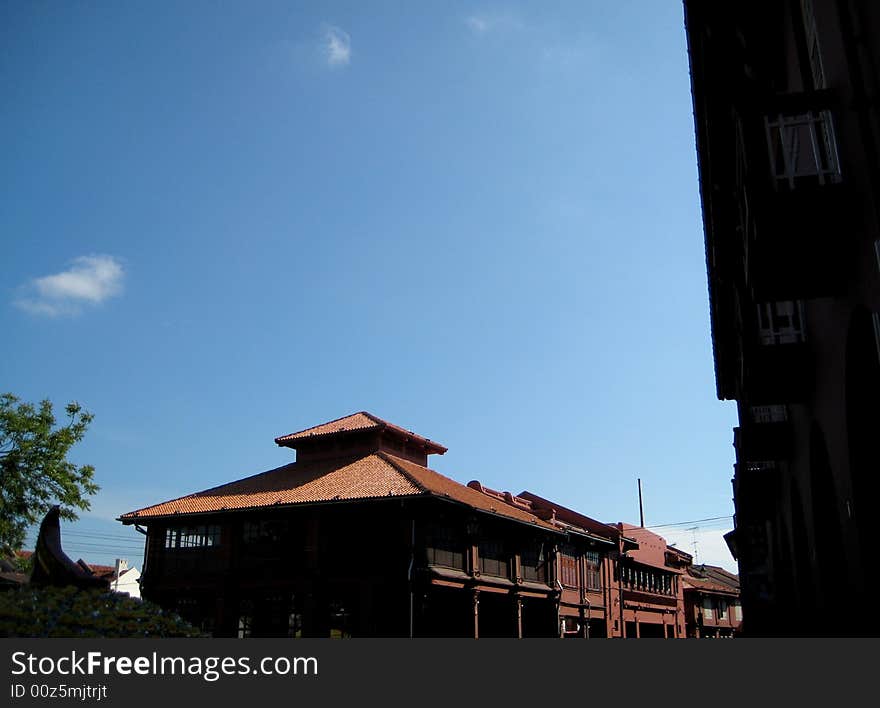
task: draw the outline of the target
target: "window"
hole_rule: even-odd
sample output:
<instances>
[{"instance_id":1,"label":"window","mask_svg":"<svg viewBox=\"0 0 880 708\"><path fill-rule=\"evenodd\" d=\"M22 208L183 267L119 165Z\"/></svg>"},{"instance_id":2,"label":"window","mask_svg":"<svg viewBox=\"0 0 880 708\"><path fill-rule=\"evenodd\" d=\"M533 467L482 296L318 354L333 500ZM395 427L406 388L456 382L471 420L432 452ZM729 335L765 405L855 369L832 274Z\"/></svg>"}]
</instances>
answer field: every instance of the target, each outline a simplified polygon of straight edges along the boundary
<instances>
[{"instance_id":1,"label":"window","mask_svg":"<svg viewBox=\"0 0 880 708\"><path fill-rule=\"evenodd\" d=\"M350 611L342 603L336 602L330 602L330 637L337 639L351 638L352 634L352 619Z\"/></svg>"},{"instance_id":2,"label":"window","mask_svg":"<svg viewBox=\"0 0 880 708\"><path fill-rule=\"evenodd\" d=\"M239 604L239 615L237 627L237 638L248 638L252 636L253 624L253 616L254 608L252 600L242 600Z\"/></svg>"},{"instance_id":3,"label":"window","mask_svg":"<svg viewBox=\"0 0 880 708\"><path fill-rule=\"evenodd\" d=\"M262 520L258 521L244 522L242 529L242 538L244 543L248 545L257 544L267 544L280 543L287 537L288 527L288 523L283 520Z\"/></svg>"},{"instance_id":4,"label":"window","mask_svg":"<svg viewBox=\"0 0 880 708\"><path fill-rule=\"evenodd\" d=\"M762 345L774 345L804 342L805 338L803 304L799 301L777 301L779 302L763 303L758 305L758 321L760 341Z\"/></svg>"},{"instance_id":5,"label":"window","mask_svg":"<svg viewBox=\"0 0 880 708\"><path fill-rule=\"evenodd\" d=\"M702 602L703 614L704 621L714 619L714 609L713 604L711 598L704 597Z\"/></svg>"},{"instance_id":6,"label":"window","mask_svg":"<svg viewBox=\"0 0 880 708\"><path fill-rule=\"evenodd\" d=\"M484 541L479 544L479 554L480 570L481 574L509 578L509 562L501 543L493 541Z\"/></svg>"},{"instance_id":7,"label":"window","mask_svg":"<svg viewBox=\"0 0 880 708\"><path fill-rule=\"evenodd\" d=\"M784 422L787 420L787 407L783 404L778 404L774 405L751 406L752 421L757 424Z\"/></svg>"},{"instance_id":8,"label":"window","mask_svg":"<svg viewBox=\"0 0 880 708\"><path fill-rule=\"evenodd\" d=\"M543 543L538 546L524 550L521 554L521 570L523 579L533 581L546 582L546 562Z\"/></svg>"},{"instance_id":9,"label":"window","mask_svg":"<svg viewBox=\"0 0 880 708\"><path fill-rule=\"evenodd\" d=\"M429 528L426 538L426 549L427 563L431 565L442 566L461 570L465 570L465 558L462 538L448 526L437 525Z\"/></svg>"},{"instance_id":10,"label":"window","mask_svg":"<svg viewBox=\"0 0 880 708\"><path fill-rule=\"evenodd\" d=\"M732 606L733 618L736 621L742 621L742 608L739 602L734 602Z\"/></svg>"},{"instance_id":11,"label":"window","mask_svg":"<svg viewBox=\"0 0 880 708\"><path fill-rule=\"evenodd\" d=\"M799 182L817 183L823 185L827 182L839 182L841 178L836 139L831 114L827 109L794 114L779 114L767 117L765 123L771 167L777 188L794 189Z\"/></svg>"},{"instance_id":12,"label":"window","mask_svg":"<svg viewBox=\"0 0 880 708\"><path fill-rule=\"evenodd\" d=\"M241 639L251 637L252 629L252 617L249 615L240 615L237 630L237 638Z\"/></svg>"},{"instance_id":13,"label":"window","mask_svg":"<svg viewBox=\"0 0 880 708\"><path fill-rule=\"evenodd\" d=\"M727 601L723 599L719 599L717 602L717 615L719 620L725 620L727 617L727 610L728 606Z\"/></svg>"},{"instance_id":14,"label":"window","mask_svg":"<svg viewBox=\"0 0 880 708\"><path fill-rule=\"evenodd\" d=\"M566 545L561 548L560 555L560 581L564 586L571 587L579 587L578 560L577 550L573 546Z\"/></svg>"},{"instance_id":15,"label":"window","mask_svg":"<svg viewBox=\"0 0 880 708\"><path fill-rule=\"evenodd\" d=\"M303 615L299 612L293 612L288 615L288 632L287 636L290 638L302 638L303 626Z\"/></svg>"},{"instance_id":16,"label":"window","mask_svg":"<svg viewBox=\"0 0 880 708\"><path fill-rule=\"evenodd\" d=\"M602 586L600 567L600 556L598 552L592 551L587 551L584 555L586 563L586 588L593 590L601 590Z\"/></svg>"},{"instance_id":17,"label":"window","mask_svg":"<svg viewBox=\"0 0 880 708\"><path fill-rule=\"evenodd\" d=\"M167 528L165 538L165 549L184 549L216 547L220 545L221 530L219 525L202 525L186 527Z\"/></svg>"}]
</instances>

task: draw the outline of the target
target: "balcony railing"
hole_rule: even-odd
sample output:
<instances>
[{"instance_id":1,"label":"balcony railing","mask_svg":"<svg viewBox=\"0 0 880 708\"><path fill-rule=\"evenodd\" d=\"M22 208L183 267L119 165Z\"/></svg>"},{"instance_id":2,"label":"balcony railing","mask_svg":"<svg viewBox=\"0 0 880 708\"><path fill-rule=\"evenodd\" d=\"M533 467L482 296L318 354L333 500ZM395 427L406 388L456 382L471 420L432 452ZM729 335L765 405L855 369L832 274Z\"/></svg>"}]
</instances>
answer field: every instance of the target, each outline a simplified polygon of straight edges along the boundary
<instances>
[{"instance_id":1,"label":"balcony railing","mask_svg":"<svg viewBox=\"0 0 880 708\"><path fill-rule=\"evenodd\" d=\"M797 344L805 341L804 313L802 301L777 301L776 302L762 303L758 305L758 321L760 341L762 345Z\"/></svg>"},{"instance_id":2,"label":"balcony railing","mask_svg":"<svg viewBox=\"0 0 880 708\"><path fill-rule=\"evenodd\" d=\"M841 171L833 122L830 110L823 109L800 112L769 115L764 119L771 167L777 188L793 190L802 182L823 184L841 182Z\"/></svg>"}]
</instances>

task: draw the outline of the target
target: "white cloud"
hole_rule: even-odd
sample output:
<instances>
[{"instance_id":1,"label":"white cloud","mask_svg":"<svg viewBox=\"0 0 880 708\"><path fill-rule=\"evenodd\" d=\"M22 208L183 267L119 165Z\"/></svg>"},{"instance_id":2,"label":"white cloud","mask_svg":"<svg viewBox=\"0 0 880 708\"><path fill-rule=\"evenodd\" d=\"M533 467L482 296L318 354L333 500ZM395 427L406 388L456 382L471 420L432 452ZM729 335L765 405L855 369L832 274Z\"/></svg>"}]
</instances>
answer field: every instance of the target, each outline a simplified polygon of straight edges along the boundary
<instances>
[{"instance_id":1,"label":"white cloud","mask_svg":"<svg viewBox=\"0 0 880 708\"><path fill-rule=\"evenodd\" d=\"M465 18L464 23L472 33L478 35L483 35L494 32L507 31L520 29L524 26L521 19L509 13L484 13L471 15Z\"/></svg>"},{"instance_id":2,"label":"white cloud","mask_svg":"<svg viewBox=\"0 0 880 708\"><path fill-rule=\"evenodd\" d=\"M340 28L332 26L325 28L323 39L323 50L328 65L332 67L339 67L349 65L351 57L351 39L349 34Z\"/></svg>"},{"instance_id":3,"label":"white cloud","mask_svg":"<svg viewBox=\"0 0 880 708\"><path fill-rule=\"evenodd\" d=\"M123 266L119 259L108 255L92 255L75 258L67 270L54 274L33 279L22 288L22 295L15 300L15 305L21 309L32 314L45 316L74 315L79 313L84 306L95 306L121 293L125 274Z\"/></svg>"}]
</instances>

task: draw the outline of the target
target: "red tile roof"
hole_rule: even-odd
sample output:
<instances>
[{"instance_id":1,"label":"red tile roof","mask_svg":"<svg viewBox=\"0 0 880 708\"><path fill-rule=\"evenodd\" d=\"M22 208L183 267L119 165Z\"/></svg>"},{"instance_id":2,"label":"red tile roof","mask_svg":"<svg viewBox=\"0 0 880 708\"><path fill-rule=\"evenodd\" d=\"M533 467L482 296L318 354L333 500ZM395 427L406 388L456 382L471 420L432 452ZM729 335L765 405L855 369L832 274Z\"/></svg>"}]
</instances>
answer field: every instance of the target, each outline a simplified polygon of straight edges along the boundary
<instances>
[{"instance_id":1,"label":"red tile roof","mask_svg":"<svg viewBox=\"0 0 880 708\"><path fill-rule=\"evenodd\" d=\"M617 540L621 535L621 531L617 526L599 521L530 492L524 490L516 497L530 503L535 511L539 513L551 513L554 519L568 523L603 538Z\"/></svg>"},{"instance_id":2,"label":"red tile roof","mask_svg":"<svg viewBox=\"0 0 880 708\"><path fill-rule=\"evenodd\" d=\"M448 478L430 469L414 463L387 455L388 459L393 459L395 464L411 477L426 491L437 496L447 497L467 505L473 508L540 526L547 529L556 530L554 526L523 509L512 506L502 501L496 502L490 497L482 493Z\"/></svg>"},{"instance_id":3,"label":"red tile roof","mask_svg":"<svg viewBox=\"0 0 880 708\"><path fill-rule=\"evenodd\" d=\"M435 442L379 418L369 413L363 411L350 415L297 432L275 438L275 443L282 446L295 447L296 441L300 440L367 430L385 430L395 433L399 436L411 439L423 444L431 451L442 454L448 449Z\"/></svg>"},{"instance_id":4,"label":"red tile roof","mask_svg":"<svg viewBox=\"0 0 880 708\"><path fill-rule=\"evenodd\" d=\"M708 592L718 592L733 595L738 595L739 591L735 588L728 585L724 585L707 578L699 578L688 575L683 575L682 578L684 592L693 589Z\"/></svg>"},{"instance_id":5,"label":"red tile roof","mask_svg":"<svg viewBox=\"0 0 880 708\"><path fill-rule=\"evenodd\" d=\"M297 462L247 478L124 514L119 519L130 523L153 518L231 510L255 509L276 506L348 500L429 495L452 500L482 511L553 530L553 526L526 511L501 503L496 503L490 498L428 468L383 452L355 458L302 462Z\"/></svg>"},{"instance_id":6,"label":"red tile roof","mask_svg":"<svg viewBox=\"0 0 880 708\"><path fill-rule=\"evenodd\" d=\"M116 570L114 566L110 566L95 564L90 564L79 558L78 564L82 567L90 572L94 575L100 577L105 577L109 579L115 579Z\"/></svg>"}]
</instances>

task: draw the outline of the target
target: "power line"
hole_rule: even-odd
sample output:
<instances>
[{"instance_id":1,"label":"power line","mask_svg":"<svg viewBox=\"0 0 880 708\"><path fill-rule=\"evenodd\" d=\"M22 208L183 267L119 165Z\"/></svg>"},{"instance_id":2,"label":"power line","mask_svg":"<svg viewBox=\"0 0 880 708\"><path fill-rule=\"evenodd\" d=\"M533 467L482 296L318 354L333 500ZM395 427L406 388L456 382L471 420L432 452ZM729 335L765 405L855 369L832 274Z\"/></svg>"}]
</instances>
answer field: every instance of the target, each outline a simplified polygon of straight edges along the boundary
<instances>
[{"instance_id":1,"label":"power line","mask_svg":"<svg viewBox=\"0 0 880 708\"><path fill-rule=\"evenodd\" d=\"M727 516L723 516L713 517L695 520L646 526L645 528L657 529L658 528L665 528L679 526L686 526L706 522L715 522L723 520L728 520L732 521L733 516L729 515Z\"/></svg>"},{"instance_id":2,"label":"power line","mask_svg":"<svg viewBox=\"0 0 880 708\"><path fill-rule=\"evenodd\" d=\"M84 531L72 531L62 531L63 535L98 538L103 539L107 539L130 540L138 538L139 534L125 535L127 536L116 534L108 534Z\"/></svg>"}]
</instances>

